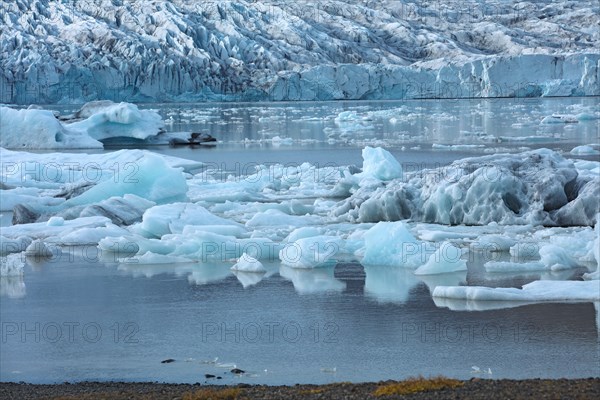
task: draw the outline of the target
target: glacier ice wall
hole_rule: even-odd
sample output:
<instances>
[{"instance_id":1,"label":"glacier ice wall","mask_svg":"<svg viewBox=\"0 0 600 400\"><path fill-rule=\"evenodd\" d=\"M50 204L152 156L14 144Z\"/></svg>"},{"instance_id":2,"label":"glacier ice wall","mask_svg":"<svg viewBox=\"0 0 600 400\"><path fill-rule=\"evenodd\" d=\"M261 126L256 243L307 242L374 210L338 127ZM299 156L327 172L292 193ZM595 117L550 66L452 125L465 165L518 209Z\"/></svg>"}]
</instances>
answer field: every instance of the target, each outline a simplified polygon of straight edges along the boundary
<instances>
[{"instance_id":1,"label":"glacier ice wall","mask_svg":"<svg viewBox=\"0 0 600 400\"><path fill-rule=\"evenodd\" d=\"M373 1L327 0L307 2L256 1L252 0L195 2L187 0L158 1L86 0L16 0L0 3L0 103L31 103L82 102L101 98L117 101L283 100L378 99L541 96L600 95L600 34L597 27L600 8L596 1L533 2L464 0L445 2L394 0Z\"/></svg>"}]
</instances>

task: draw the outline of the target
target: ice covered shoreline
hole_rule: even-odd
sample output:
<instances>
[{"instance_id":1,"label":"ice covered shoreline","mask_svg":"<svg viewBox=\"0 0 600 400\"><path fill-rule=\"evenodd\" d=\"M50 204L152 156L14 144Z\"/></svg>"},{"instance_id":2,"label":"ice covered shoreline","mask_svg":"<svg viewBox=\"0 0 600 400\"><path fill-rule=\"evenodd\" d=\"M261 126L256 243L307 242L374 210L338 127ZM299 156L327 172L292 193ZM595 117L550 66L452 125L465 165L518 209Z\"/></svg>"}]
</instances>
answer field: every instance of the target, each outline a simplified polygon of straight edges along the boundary
<instances>
[{"instance_id":1,"label":"ice covered shoreline","mask_svg":"<svg viewBox=\"0 0 600 400\"><path fill-rule=\"evenodd\" d=\"M1 3L4 27L0 32L0 102L16 104L41 103L80 103L100 98L117 101L156 102L172 101L331 100L494 97L600 96L600 37L596 28L598 7L593 1L544 4L535 2L486 2L484 6L473 0L444 4L390 0L357 4L351 1L329 0L312 3L286 3L266 1L214 2L190 2L178 0L167 3L123 2L96 0L57 3L46 0L19 0Z\"/></svg>"}]
</instances>

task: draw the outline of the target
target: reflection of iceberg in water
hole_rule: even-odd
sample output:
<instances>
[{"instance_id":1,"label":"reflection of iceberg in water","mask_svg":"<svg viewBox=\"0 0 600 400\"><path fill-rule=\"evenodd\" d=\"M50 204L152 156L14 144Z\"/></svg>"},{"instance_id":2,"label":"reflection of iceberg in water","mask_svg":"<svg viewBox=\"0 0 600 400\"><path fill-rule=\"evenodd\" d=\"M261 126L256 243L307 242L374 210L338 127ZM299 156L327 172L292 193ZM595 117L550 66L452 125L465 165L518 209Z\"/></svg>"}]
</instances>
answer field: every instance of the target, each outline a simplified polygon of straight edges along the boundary
<instances>
[{"instance_id":1,"label":"reflection of iceberg in water","mask_svg":"<svg viewBox=\"0 0 600 400\"><path fill-rule=\"evenodd\" d=\"M261 281L266 275L264 272L251 272L237 271L233 271L233 273L237 278L244 288L255 285Z\"/></svg>"},{"instance_id":2,"label":"reflection of iceberg in water","mask_svg":"<svg viewBox=\"0 0 600 400\"><path fill-rule=\"evenodd\" d=\"M230 265L221 264L197 264L192 267L192 269L188 268L186 272L192 272L188 276L188 281L193 284L198 285L202 285L222 280L232 275L232 271L230 269Z\"/></svg>"},{"instance_id":3,"label":"reflection of iceberg in water","mask_svg":"<svg viewBox=\"0 0 600 400\"><path fill-rule=\"evenodd\" d=\"M292 268L281 265L278 273L284 278L291 281L296 291L301 294L307 294L331 291L340 292L346 288L346 284L334 277L334 267L326 268L306 269Z\"/></svg>"},{"instance_id":4,"label":"reflection of iceberg in water","mask_svg":"<svg viewBox=\"0 0 600 400\"><path fill-rule=\"evenodd\" d=\"M418 278L428 286L430 293L433 293L434 289L438 286L457 286L461 284L466 282L467 271L459 271L450 273L431 275L422 275Z\"/></svg>"},{"instance_id":5,"label":"reflection of iceberg in water","mask_svg":"<svg viewBox=\"0 0 600 400\"><path fill-rule=\"evenodd\" d=\"M502 301L468 300L433 297L433 301L437 307L442 308L446 307L453 311L485 311L519 307L536 303L532 301Z\"/></svg>"},{"instance_id":6,"label":"reflection of iceberg in water","mask_svg":"<svg viewBox=\"0 0 600 400\"><path fill-rule=\"evenodd\" d=\"M375 266L364 266L364 270L366 275L365 284L365 293L370 296L381 302L392 302L403 303L408 300L410 292L421 280L413 274L413 270L397 267Z\"/></svg>"},{"instance_id":7,"label":"reflection of iceberg in water","mask_svg":"<svg viewBox=\"0 0 600 400\"><path fill-rule=\"evenodd\" d=\"M4 296L10 298L14 298L16 299L25 297L26 293L26 287L22 276L2 276L0 279L0 297Z\"/></svg>"},{"instance_id":8,"label":"reflection of iceberg in water","mask_svg":"<svg viewBox=\"0 0 600 400\"><path fill-rule=\"evenodd\" d=\"M192 272L196 265L195 263L185 264L152 264L130 263L121 263L117 269L121 272L136 278L141 277L151 278L158 275L165 274L172 274L176 276L184 276Z\"/></svg>"},{"instance_id":9,"label":"reflection of iceberg in water","mask_svg":"<svg viewBox=\"0 0 600 400\"><path fill-rule=\"evenodd\" d=\"M171 274L180 277L187 276L188 281L192 284L201 285L225 279L232 274L228 265L222 264L212 264L190 263L188 264L119 264L118 270L134 277L142 277L151 278L158 275L165 274Z\"/></svg>"}]
</instances>

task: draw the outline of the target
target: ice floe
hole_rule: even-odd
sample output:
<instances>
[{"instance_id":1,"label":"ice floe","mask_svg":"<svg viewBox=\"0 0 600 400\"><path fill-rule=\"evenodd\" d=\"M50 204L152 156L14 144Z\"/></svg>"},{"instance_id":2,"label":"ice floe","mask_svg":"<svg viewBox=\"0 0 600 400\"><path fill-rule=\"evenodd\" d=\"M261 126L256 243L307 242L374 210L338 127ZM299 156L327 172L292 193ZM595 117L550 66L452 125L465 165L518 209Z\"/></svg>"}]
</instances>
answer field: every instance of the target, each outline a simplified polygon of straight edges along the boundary
<instances>
[{"instance_id":1,"label":"ice floe","mask_svg":"<svg viewBox=\"0 0 600 400\"><path fill-rule=\"evenodd\" d=\"M496 288L473 286L439 286L434 289L433 293L433 297L437 297L453 299L487 301L513 301L534 302L587 301L600 301L600 291L597 281L548 281L534 281L523 286L522 289L514 288Z\"/></svg>"}]
</instances>

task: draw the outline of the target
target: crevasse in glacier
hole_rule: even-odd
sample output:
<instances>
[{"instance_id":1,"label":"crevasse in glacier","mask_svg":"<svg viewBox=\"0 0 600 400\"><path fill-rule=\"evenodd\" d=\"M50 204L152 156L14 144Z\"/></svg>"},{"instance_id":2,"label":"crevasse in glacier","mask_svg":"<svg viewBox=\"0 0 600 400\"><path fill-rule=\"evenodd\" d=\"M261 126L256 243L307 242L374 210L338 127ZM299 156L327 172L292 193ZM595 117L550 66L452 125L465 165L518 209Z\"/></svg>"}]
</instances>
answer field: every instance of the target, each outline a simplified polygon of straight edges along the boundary
<instances>
[{"instance_id":1,"label":"crevasse in glacier","mask_svg":"<svg viewBox=\"0 0 600 400\"><path fill-rule=\"evenodd\" d=\"M0 32L0 103L28 103L81 102L99 99L119 101L276 100L382 99L599 95L599 35L597 27L597 5L594 1L552 3L491 1L484 4L471 0L445 4L391 0L359 3L347 0L329 0L314 2L245 1L197 2L178 0L163 2L92 0L57 2L46 0L18 0L1 3L2 28Z\"/></svg>"}]
</instances>

